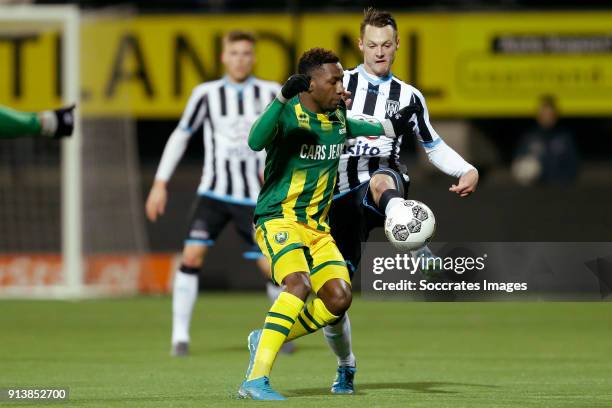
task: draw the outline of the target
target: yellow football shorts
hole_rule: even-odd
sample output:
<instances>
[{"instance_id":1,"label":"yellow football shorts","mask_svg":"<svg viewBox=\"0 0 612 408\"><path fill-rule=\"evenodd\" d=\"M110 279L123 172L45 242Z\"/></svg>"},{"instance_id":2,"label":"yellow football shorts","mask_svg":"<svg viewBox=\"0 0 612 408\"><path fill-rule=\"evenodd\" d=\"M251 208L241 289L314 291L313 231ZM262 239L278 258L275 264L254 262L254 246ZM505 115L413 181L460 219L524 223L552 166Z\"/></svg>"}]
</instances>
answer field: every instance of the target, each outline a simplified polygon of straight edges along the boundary
<instances>
[{"instance_id":1,"label":"yellow football shorts","mask_svg":"<svg viewBox=\"0 0 612 408\"><path fill-rule=\"evenodd\" d=\"M282 218L267 220L256 228L256 241L271 265L272 280L280 285L288 274L299 272L309 272L312 286L315 293L328 281L332 279L341 279L351 284L347 266L330 233L317 230L300 223Z\"/></svg>"}]
</instances>

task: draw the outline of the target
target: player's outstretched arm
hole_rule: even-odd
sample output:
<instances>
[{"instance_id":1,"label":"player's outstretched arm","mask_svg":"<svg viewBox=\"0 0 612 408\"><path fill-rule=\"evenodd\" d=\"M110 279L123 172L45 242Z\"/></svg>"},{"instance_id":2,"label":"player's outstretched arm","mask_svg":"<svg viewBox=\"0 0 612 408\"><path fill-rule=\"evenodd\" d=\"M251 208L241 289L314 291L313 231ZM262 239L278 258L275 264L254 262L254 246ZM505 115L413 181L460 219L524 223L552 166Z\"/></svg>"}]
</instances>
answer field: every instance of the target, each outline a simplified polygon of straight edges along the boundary
<instances>
[{"instance_id":1,"label":"player's outstretched arm","mask_svg":"<svg viewBox=\"0 0 612 408\"><path fill-rule=\"evenodd\" d=\"M360 136L386 136L390 138L394 138L407 133L410 129L410 125L409 121L411 117L415 112L413 106L406 106L388 119L378 123L373 123L363 120L347 119L347 123L349 138Z\"/></svg>"},{"instance_id":2,"label":"player's outstretched arm","mask_svg":"<svg viewBox=\"0 0 612 408\"><path fill-rule=\"evenodd\" d=\"M0 106L0 138L11 138L33 136L44 136L52 138L61 138L72 134L74 126L74 114L75 104L61 109L45 111L38 113L21 112Z\"/></svg>"},{"instance_id":3,"label":"player's outstretched arm","mask_svg":"<svg viewBox=\"0 0 612 408\"><path fill-rule=\"evenodd\" d=\"M449 146L436 134L436 139L431 143L422 143L429 160L437 169L450 176L458 178L457 184L452 184L448 191L456 193L461 197L466 197L475 191L479 180L478 172L474 166L466 161L465 159Z\"/></svg>"},{"instance_id":4,"label":"player's outstretched arm","mask_svg":"<svg viewBox=\"0 0 612 408\"><path fill-rule=\"evenodd\" d=\"M19 112L6 107L0 107L0 138L13 138L23 136L32 136L40 134L41 130L41 124L36 113Z\"/></svg>"},{"instance_id":5,"label":"player's outstretched arm","mask_svg":"<svg viewBox=\"0 0 612 408\"><path fill-rule=\"evenodd\" d=\"M456 193L462 197L466 197L475 191L479 180L478 172L474 166L466 161L465 159L443 141L440 137L436 135L436 139L432 142L423 144L429 160L437 169L450 176L458 178L458 182L450 187L449 191Z\"/></svg>"},{"instance_id":6,"label":"player's outstretched arm","mask_svg":"<svg viewBox=\"0 0 612 408\"><path fill-rule=\"evenodd\" d=\"M347 118L346 122L347 128L347 138L354 138L360 136L381 136L385 135L385 129L380 122L369 122L369 121L350 118Z\"/></svg>"},{"instance_id":7,"label":"player's outstretched arm","mask_svg":"<svg viewBox=\"0 0 612 408\"><path fill-rule=\"evenodd\" d=\"M468 162L442 140L429 121L429 114L424 96L416 89L412 99L411 106L415 106L415 110L416 118L413 130L424 149L430 162L441 171L448 175L459 178L458 182L450 187L449 191L457 193L461 197L466 197L475 191L477 186L479 177L476 168Z\"/></svg>"},{"instance_id":8,"label":"player's outstretched arm","mask_svg":"<svg viewBox=\"0 0 612 408\"><path fill-rule=\"evenodd\" d=\"M300 93L308 90L310 86L310 78L305 75L297 74L292 76L286 81L281 90L275 99L264 111L251 128L248 141L249 146L252 150L259 151L263 149L273 141L277 131L278 120L287 101Z\"/></svg>"}]
</instances>

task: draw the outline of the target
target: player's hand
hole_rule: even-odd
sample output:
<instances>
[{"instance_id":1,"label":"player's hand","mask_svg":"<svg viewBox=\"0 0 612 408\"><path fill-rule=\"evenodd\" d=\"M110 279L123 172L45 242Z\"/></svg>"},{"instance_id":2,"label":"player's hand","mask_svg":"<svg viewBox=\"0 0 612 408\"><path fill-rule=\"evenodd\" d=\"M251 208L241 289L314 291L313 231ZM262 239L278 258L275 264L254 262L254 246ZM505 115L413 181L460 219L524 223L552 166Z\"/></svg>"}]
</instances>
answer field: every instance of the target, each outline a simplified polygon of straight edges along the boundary
<instances>
[{"instance_id":1,"label":"player's hand","mask_svg":"<svg viewBox=\"0 0 612 408\"><path fill-rule=\"evenodd\" d=\"M147 199L145 208L147 217L150 221L155 222L159 216L164 214L167 201L167 194L166 183L162 181L156 180L153 185Z\"/></svg>"},{"instance_id":2,"label":"player's hand","mask_svg":"<svg viewBox=\"0 0 612 408\"><path fill-rule=\"evenodd\" d=\"M284 103L285 103L290 99L297 95L301 92L307 92L310 88L310 77L306 75L300 74L295 74L288 78L288 79L282 87L279 100Z\"/></svg>"},{"instance_id":3,"label":"player's hand","mask_svg":"<svg viewBox=\"0 0 612 408\"><path fill-rule=\"evenodd\" d=\"M407 134L411 131L412 127L410 120L412 116L420 111L419 107L415 105L408 105L401 109L396 113L390 116L387 120L392 126L393 132L386 132L386 136L391 137L397 137L402 136ZM388 126L383 125L387 131Z\"/></svg>"},{"instance_id":4,"label":"player's hand","mask_svg":"<svg viewBox=\"0 0 612 408\"><path fill-rule=\"evenodd\" d=\"M351 104L352 104L351 93L350 91L344 90L338 105L338 108L345 110L349 108L350 108Z\"/></svg>"},{"instance_id":5,"label":"player's hand","mask_svg":"<svg viewBox=\"0 0 612 408\"><path fill-rule=\"evenodd\" d=\"M74 110L76 106L74 103L73 105L58 109L53 111L57 121L57 128L51 137L56 139L71 136L73 132L74 128Z\"/></svg>"},{"instance_id":6,"label":"player's hand","mask_svg":"<svg viewBox=\"0 0 612 408\"><path fill-rule=\"evenodd\" d=\"M449 191L456 193L461 197L466 197L475 191L479 180L479 175L476 169L472 169L459 178L457 185L453 184L449 189Z\"/></svg>"},{"instance_id":7,"label":"player's hand","mask_svg":"<svg viewBox=\"0 0 612 408\"><path fill-rule=\"evenodd\" d=\"M37 114L41 126L40 133L43 136L55 139L63 138L72 134L74 127L74 110L76 105L72 105L55 110L48 110L42 111Z\"/></svg>"}]
</instances>

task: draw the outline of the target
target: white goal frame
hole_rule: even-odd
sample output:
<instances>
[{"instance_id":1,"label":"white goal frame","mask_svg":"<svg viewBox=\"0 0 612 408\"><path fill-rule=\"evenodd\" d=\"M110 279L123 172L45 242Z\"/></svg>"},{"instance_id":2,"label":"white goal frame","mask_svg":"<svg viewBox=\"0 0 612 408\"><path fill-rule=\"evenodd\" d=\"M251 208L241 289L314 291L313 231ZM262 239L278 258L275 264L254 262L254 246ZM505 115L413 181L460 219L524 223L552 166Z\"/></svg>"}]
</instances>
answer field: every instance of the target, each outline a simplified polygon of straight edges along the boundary
<instances>
[{"instance_id":1,"label":"white goal frame","mask_svg":"<svg viewBox=\"0 0 612 408\"><path fill-rule=\"evenodd\" d=\"M80 100L80 13L77 6L65 5L15 5L13 6L0 6L0 25L4 22L48 22L59 25L62 31L62 63L63 67L62 78L62 91L64 104L76 103L74 130L72 137L63 139L61 147L61 225L63 284L53 286L0 288L0 297L59 298L76 298L84 296L84 269L82 245L82 221L83 213L81 192L82 194L82 147L81 116L78 108Z\"/></svg>"}]
</instances>

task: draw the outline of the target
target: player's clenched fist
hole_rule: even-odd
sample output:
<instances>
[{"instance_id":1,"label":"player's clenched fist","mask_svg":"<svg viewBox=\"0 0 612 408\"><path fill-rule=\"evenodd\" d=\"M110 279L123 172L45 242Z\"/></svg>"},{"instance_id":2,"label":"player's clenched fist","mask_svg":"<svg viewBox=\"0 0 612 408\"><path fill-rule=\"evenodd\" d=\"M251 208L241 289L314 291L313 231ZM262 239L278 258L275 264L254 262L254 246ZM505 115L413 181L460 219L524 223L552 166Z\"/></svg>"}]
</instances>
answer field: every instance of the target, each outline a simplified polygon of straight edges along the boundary
<instances>
[{"instance_id":1,"label":"player's clenched fist","mask_svg":"<svg viewBox=\"0 0 612 408\"><path fill-rule=\"evenodd\" d=\"M74 127L74 110L76 105L75 104L59 109L55 110L54 113L56 117L57 123L57 127L52 137L55 138L61 138L72 135Z\"/></svg>"},{"instance_id":2,"label":"player's clenched fist","mask_svg":"<svg viewBox=\"0 0 612 408\"><path fill-rule=\"evenodd\" d=\"M40 133L45 136L57 139L70 136L72 135L74 128L74 110L76 106L75 104L55 110L41 111L38 115L41 127Z\"/></svg>"},{"instance_id":3,"label":"player's clenched fist","mask_svg":"<svg viewBox=\"0 0 612 408\"><path fill-rule=\"evenodd\" d=\"M290 99L302 92L308 91L310 87L310 77L306 75L300 74L295 74L288 78L288 79L282 87L278 98L282 103L286 103Z\"/></svg>"}]
</instances>

